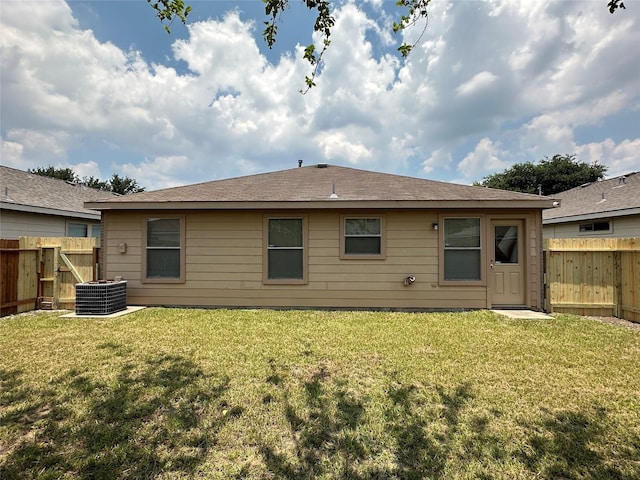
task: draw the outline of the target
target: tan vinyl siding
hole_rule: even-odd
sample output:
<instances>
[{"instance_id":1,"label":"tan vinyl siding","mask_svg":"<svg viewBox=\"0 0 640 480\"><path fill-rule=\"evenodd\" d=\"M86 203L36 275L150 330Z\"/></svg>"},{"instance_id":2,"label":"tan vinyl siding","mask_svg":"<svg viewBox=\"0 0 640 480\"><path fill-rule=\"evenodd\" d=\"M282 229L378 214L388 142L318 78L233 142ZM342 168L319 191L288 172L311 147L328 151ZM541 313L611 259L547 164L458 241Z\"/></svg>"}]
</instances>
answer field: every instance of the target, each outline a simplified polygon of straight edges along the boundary
<instances>
[{"instance_id":1,"label":"tan vinyl siding","mask_svg":"<svg viewBox=\"0 0 640 480\"><path fill-rule=\"evenodd\" d=\"M527 232L527 245L524 247L528 254L527 271L529 282L527 304L535 309L543 310L543 256L542 221L540 215L530 214L526 220L525 229Z\"/></svg>"},{"instance_id":2,"label":"tan vinyl siding","mask_svg":"<svg viewBox=\"0 0 640 480\"><path fill-rule=\"evenodd\" d=\"M487 308L487 286L478 285L441 286L438 282L438 232L431 227L438 219L438 212L423 210L350 212L346 211L311 211L305 213L308 223L308 285L270 285L263 282L263 219L265 215L283 217L292 212L210 211L184 211L186 224L186 280L184 284L141 284L141 269L143 250L142 219L155 213L104 211L106 228L103 278L110 278L119 275L128 281L127 290L129 304L136 305L233 306L244 307L314 307L420 309ZM385 260L375 259L340 258L340 216L366 214L385 214L386 222L386 256ZM415 283L407 288L402 281L408 274L416 277ZM119 243L127 243L126 253L119 253ZM530 266L530 276L540 271ZM536 263L540 258L533 254L531 262ZM527 226L535 215L529 215Z\"/></svg>"}]
</instances>

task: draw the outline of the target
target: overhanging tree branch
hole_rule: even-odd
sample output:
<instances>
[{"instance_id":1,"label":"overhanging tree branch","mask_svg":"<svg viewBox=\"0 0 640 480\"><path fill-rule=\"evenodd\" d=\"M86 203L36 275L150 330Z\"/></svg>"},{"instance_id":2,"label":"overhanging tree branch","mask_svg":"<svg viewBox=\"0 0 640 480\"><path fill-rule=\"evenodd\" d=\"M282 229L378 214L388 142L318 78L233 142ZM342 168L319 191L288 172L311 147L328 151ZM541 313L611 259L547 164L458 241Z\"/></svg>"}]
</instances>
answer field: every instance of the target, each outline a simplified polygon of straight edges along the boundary
<instances>
[{"instance_id":1,"label":"overhanging tree branch","mask_svg":"<svg viewBox=\"0 0 640 480\"><path fill-rule=\"evenodd\" d=\"M335 20L331 13L331 5L329 0L302 0L308 9L317 11L313 31L321 33L322 37L322 48L318 51L313 43L305 47L304 58L314 68L309 76L305 77L306 88L299 91L304 94L315 85L315 79L321 68L324 55L330 45L331 31L335 24ZM396 0L396 6L406 9L406 14L401 14L399 22L394 21L392 25L393 32L397 33L414 26L421 20L425 19L425 24L419 36L413 44L404 43L397 49L403 57L407 57L415 46L420 42L428 27L428 6L432 0ZM185 4L184 0L146 0L155 11L165 30L170 34L170 27L176 17L185 25L187 17L192 10L191 6ZM264 24L263 37L268 47L272 48L276 41L278 30L278 23L281 19L282 13L289 7L289 0L262 0L265 5L265 13L269 19ZM625 3L621 0L608 0L607 7L612 15L617 9L626 9Z\"/></svg>"}]
</instances>

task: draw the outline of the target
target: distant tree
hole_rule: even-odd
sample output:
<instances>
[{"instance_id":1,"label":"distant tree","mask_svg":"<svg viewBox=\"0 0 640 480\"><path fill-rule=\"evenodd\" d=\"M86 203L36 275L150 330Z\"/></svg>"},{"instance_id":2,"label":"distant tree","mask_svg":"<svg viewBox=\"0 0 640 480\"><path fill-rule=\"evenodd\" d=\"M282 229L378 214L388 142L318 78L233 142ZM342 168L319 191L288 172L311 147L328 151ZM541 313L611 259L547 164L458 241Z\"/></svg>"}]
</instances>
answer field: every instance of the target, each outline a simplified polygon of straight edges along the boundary
<instances>
[{"instance_id":1,"label":"distant tree","mask_svg":"<svg viewBox=\"0 0 640 480\"><path fill-rule=\"evenodd\" d=\"M313 68L312 74L305 77L306 90L300 92L305 93L315 85L314 80L320 67L323 55L330 44L331 30L335 23L331 9L333 3L328 0L302 0L308 9L317 11L313 31L321 33L323 38L321 51L317 52L313 43L305 48L304 58ZM186 4L184 0L147 0L166 31L170 34L170 27L174 20L178 19L185 25L192 7ZM416 25L421 19L428 20L428 6L432 0L396 0L395 5L404 9L406 14L401 14L399 22L393 21L391 27L395 34L409 27ZM279 23L283 13L289 6L289 0L262 0L265 5L265 13L268 18L264 23L263 37L269 48L275 44ZM397 49L403 57L407 57L415 45L419 42L427 27L426 21L422 32L413 44L404 43ZM612 15L618 9L626 9L624 2L620 0L608 0L607 7Z\"/></svg>"},{"instance_id":2,"label":"distant tree","mask_svg":"<svg viewBox=\"0 0 640 480\"><path fill-rule=\"evenodd\" d=\"M97 178L92 176L88 177L84 177L81 179L81 183L86 186L92 188L105 191L111 191L111 187L108 182L102 181Z\"/></svg>"},{"instance_id":3,"label":"distant tree","mask_svg":"<svg viewBox=\"0 0 640 480\"><path fill-rule=\"evenodd\" d=\"M607 167L597 163L590 164L583 162L579 162L575 159L575 155L555 155L551 158L546 157L536 164L529 162L516 164L503 172L485 176L482 182L474 182L475 185L527 193L541 193L545 195L551 195L588 183L601 180L606 172Z\"/></svg>"},{"instance_id":4,"label":"distant tree","mask_svg":"<svg viewBox=\"0 0 640 480\"><path fill-rule=\"evenodd\" d=\"M118 174L114 173L109 181L103 181L91 176L80 179L76 173L70 168L57 168L50 166L48 167L39 167L35 169L29 169L28 172L43 176L59 179L74 183L80 183L89 187L122 195L141 192L146 189L138 185L136 180L126 177L120 177Z\"/></svg>"},{"instance_id":5,"label":"distant tree","mask_svg":"<svg viewBox=\"0 0 640 480\"><path fill-rule=\"evenodd\" d=\"M115 172L109 182L110 190L114 193L124 195L142 192L146 189L144 187L140 187L135 180L128 177L121 177L117 174Z\"/></svg>"},{"instance_id":6,"label":"distant tree","mask_svg":"<svg viewBox=\"0 0 640 480\"><path fill-rule=\"evenodd\" d=\"M42 176L45 176L58 179L63 180L74 183L76 183L79 181L78 177L74 171L70 168L60 168L58 169L52 166L45 167L39 167L35 169L28 169L28 172Z\"/></svg>"}]
</instances>

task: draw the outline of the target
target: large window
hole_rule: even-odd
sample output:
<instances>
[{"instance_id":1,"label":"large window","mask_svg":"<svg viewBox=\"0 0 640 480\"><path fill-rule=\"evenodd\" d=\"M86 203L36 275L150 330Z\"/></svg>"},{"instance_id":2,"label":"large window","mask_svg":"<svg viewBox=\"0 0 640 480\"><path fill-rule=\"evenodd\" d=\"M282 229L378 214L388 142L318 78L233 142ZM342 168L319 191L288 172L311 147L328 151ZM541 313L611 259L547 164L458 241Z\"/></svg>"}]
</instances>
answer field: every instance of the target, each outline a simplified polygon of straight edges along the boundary
<instances>
[{"instance_id":1,"label":"large window","mask_svg":"<svg viewBox=\"0 0 640 480\"><path fill-rule=\"evenodd\" d=\"M149 281L182 281L184 277L184 262L183 241L184 218L146 218L146 232L145 279Z\"/></svg>"},{"instance_id":2,"label":"large window","mask_svg":"<svg viewBox=\"0 0 640 480\"><path fill-rule=\"evenodd\" d=\"M481 237L480 218L445 218L443 235L444 241L444 281L481 281Z\"/></svg>"},{"instance_id":3,"label":"large window","mask_svg":"<svg viewBox=\"0 0 640 480\"><path fill-rule=\"evenodd\" d=\"M342 258L383 258L384 254L384 219L381 217L354 217L342 216L341 255Z\"/></svg>"},{"instance_id":4,"label":"large window","mask_svg":"<svg viewBox=\"0 0 640 480\"><path fill-rule=\"evenodd\" d=\"M265 223L267 243L266 248L266 275L265 282L270 283L304 283L306 278L305 233L305 218L267 218Z\"/></svg>"}]
</instances>

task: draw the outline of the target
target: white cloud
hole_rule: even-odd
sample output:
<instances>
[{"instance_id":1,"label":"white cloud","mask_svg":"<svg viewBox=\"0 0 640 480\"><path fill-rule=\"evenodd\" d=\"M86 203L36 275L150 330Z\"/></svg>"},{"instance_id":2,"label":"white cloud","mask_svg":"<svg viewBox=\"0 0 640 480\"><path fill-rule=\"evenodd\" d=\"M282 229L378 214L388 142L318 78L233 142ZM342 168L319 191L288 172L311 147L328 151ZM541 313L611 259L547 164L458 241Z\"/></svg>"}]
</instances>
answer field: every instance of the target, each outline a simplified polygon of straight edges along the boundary
<instances>
[{"instance_id":1,"label":"white cloud","mask_svg":"<svg viewBox=\"0 0 640 480\"><path fill-rule=\"evenodd\" d=\"M476 146L473 152L467 154L463 160L459 163L457 168L459 173L461 173L468 182L480 179L490 173L503 170L510 165L509 161L504 159L507 153L506 151L500 149L499 145L494 144L489 138L483 138Z\"/></svg>"},{"instance_id":2,"label":"white cloud","mask_svg":"<svg viewBox=\"0 0 640 480\"><path fill-rule=\"evenodd\" d=\"M560 120L555 115L542 115L535 118L520 129L520 144L522 149L534 157L542 158L544 156L551 156L556 153L573 153L575 149L575 143L573 139L573 130L570 125Z\"/></svg>"},{"instance_id":3,"label":"white cloud","mask_svg":"<svg viewBox=\"0 0 640 480\"><path fill-rule=\"evenodd\" d=\"M333 159L343 160L353 165L360 165L365 160L370 158L371 154L370 150L360 143L350 141L345 133L338 131L328 132L318 135L317 139L323 153L324 158L328 160Z\"/></svg>"},{"instance_id":4,"label":"white cloud","mask_svg":"<svg viewBox=\"0 0 640 480\"><path fill-rule=\"evenodd\" d=\"M448 169L453 160L451 153L442 149L438 149L432 153L431 157L423 161L423 165L422 163L424 173L430 174L438 169Z\"/></svg>"},{"instance_id":5,"label":"white cloud","mask_svg":"<svg viewBox=\"0 0 640 480\"><path fill-rule=\"evenodd\" d=\"M2 165L18 168L25 168L26 163L23 156L24 147L20 144L16 142L13 142L2 139L0 145L0 155L2 159Z\"/></svg>"},{"instance_id":6,"label":"white cloud","mask_svg":"<svg viewBox=\"0 0 640 480\"><path fill-rule=\"evenodd\" d=\"M100 168L97 162L93 161L89 161L85 162L69 165L80 179L91 177L98 179L106 180L101 173Z\"/></svg>"},{"instance_id":7,"label":"white cloud","mask_svg":"<svg viewBox=\"0 0 640 480\"><path fill-rule=\"evenodd\" d=\"M494 84L498 77L492 73L487 71L483 71L473 76L472 78L456 88L458 95L464 96L477 94L482 92Z\"/></svg>"},{"instance_id":8,"label":"white cloud","mask_svg":"<svg viewBox=\"0 0 640 480\"><path fill-rule=\"evenodd\" d=\"M160 156L151 160L147 159L138 165L128 164L121 165L122 174L136 180L145 178L148 183L142 183L138 181L139 185L145 187L149 184L154 185L154 188L167 188L181 185L183 183L179 181L181 171L188 169L193 168L187 156Z\"/></svg>"},{"instance_id":9,"label":"white cloud","mask_svg":"<svg viewBox=\"0 0 640 480\"><path fill-rule=\"evenodd\" d=\"M582 145L576 149L577 158L581 161L592 163L597 162L608 166L606 177L613 177L633 172L640 172L640 139L629 140L625 140L617 144L612 139L608 139L599 143L593 143Z\"/></svg>"},{"instance_id":10,"label":"white cloud","mask_svg":"<svg viewBox=\"0 0 640 480\"><path fill-rule=\"evenodd\" d=\"M600 153L612 170L624 170L640 156L639 135L624 141L607 129L609 119L632 111L637 119L640 96L637 40L638 18L626 11L612 17L600 2L530 2L493 0L489 2L433 2L427 32L406 61L385 49L397 40L415 41L421 30L419 25L396 38L388 32L390 19L402 12L387 1L370 0L369 16L352 1L336 5L332 43L314 89L304 96L298 93L310 71L300 46L270 62L260 50L260 20L245 21L237 10L212 20L189 24L187 36L172 43L175 59L187 67L184 71L145 60L145 52L121 49L112 43L99 41L90 30L82 29L65 2L6 2L2 4L1 68L3 162L25 169L54 162L93 171L118 172L137 179L140 185L155 188L295 166L297 159L345 163L363 168L412 174L428 173L432 178L449 179L458 171L469 181L502 169L518 159L538 160L546 155L576 153L593 157ZM114 156L85 155L89 145L108 145ZM575 130L586 125L600 133L592 140L579 140Z\"/></svg>"},{"instance_id":11,"label":"white cloud","mask_svg":"<svg viewBox=\"0 0 640 480\"><path fill-rule=\"evenodd\" d=\"M10 158L16 166L27 160L28 168L53 164L60 165L65 164L68 151L73 142L71 135L67 132L60 130L32 130L20 128L8 130L6 137L3 141L3 159L3 163L8 162ZM7 151L8 158L5 161L5 147Z\"/></svg>"}]
</instances>

